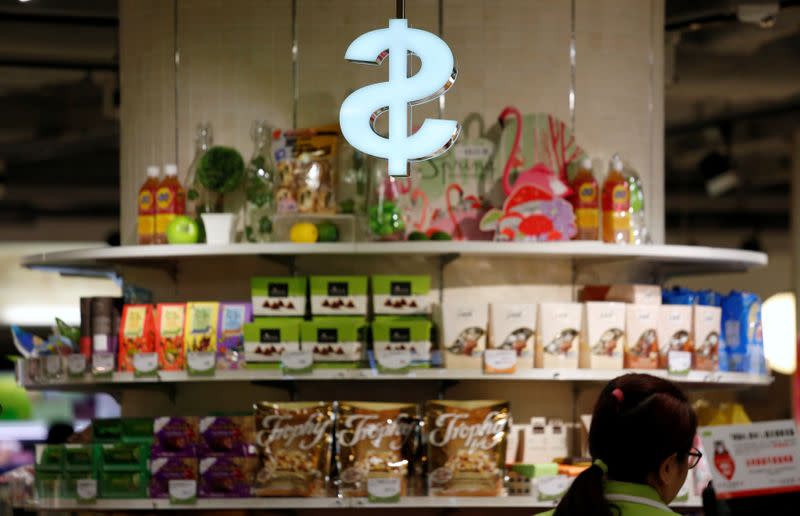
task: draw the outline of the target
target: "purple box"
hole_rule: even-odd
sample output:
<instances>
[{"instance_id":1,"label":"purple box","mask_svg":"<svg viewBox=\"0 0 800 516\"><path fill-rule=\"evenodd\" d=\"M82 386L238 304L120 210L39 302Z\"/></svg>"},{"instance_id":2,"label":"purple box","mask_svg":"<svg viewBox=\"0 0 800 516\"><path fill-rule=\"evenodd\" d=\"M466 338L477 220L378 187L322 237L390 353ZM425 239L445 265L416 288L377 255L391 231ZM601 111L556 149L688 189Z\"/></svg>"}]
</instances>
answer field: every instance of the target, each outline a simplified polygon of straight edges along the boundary
<instances>
[{"instance_id":1,"label":"purple box","mask_svg":"<svg viewBox=\"0 0 800 516\"><path fill-rule=\"evenodd\" d=\"M151 498L169 498L169 480L197 480L198 476L198 463L197 458L179 457L152 458L150 468L151 475L149 492Z\"/></svg>"},{"instance_id":2,"label":"purple box","mask_svg":"<svg viewBox=\"0 0 800 516\"><path fill-rule=\"evenodd\" d=\"M238 498L251 496L250 488L257 464L257 457L205 457L200 460L199 467L199 475L198 498Z\"/></svg>"},{"instance_id":3,"label":"purple box","mask_svg":"<svg viewBox=\"0 0 800 516\"><path fill-rule=\"evenodd\" d=\"M202 457L221 456L243 456L248 455L248 448L255 443L255 423L252 415L242 416L208 416L200 418L199 427L200 440L199 440L198 455Z\"/></svg>"},{"instance_id":4,"label":"purple box","mask_svg":"<svg viewBox=\"0 0 800 516\"><path fill-rule=\"evenodd\" d=\"M244 363L244 345L243 328L244 324L252 321L252 304L248 302L220 302L218 325L217 324L218 338L217 351L218 357L216 366L220 369L239 369Z\"/></svg>"},{"instance_id":5,"label":"purple box","mask_svg":"<svg viewBox=\"0 0 800 516\"><path fill-rule=\"evenodd\" d=\"M198 432L198 417L159 417L154 419L154 442L151 454L155 457L193 457L197 456Z\"/></svg>"}]
</instances>

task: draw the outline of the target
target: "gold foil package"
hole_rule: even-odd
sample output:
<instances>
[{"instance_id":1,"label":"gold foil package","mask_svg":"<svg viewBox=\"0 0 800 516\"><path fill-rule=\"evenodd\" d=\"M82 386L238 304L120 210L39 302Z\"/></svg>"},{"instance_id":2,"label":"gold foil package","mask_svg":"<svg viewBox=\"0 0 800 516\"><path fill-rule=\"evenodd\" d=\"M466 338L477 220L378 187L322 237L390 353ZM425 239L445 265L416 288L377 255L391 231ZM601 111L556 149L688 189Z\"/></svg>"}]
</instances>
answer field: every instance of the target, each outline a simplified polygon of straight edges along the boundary
<instances>
[{"instance_id":1,"label":"gold foil package","mask_svg":"<svg viewBox=\"0 0 800 516\"><path fill-rule=\"evenodd\" d=\"M256 442L259 452L259 463L254 482L254 495L259 496L325 496L329 471L334 418L332 402L312 402L282 403L260 402L255 405Z\"/></svg>"},{"instance_id":2,"label":"gold foil package","mask_svg":"<svg viewBox=\"0 0 800 516\"><path fill-rule=\"evenodd\" d=\"M469 401L454 401L438 400L425 403L425 430L427 438L428 485L429 495L436 496L497 496L501 494L503 486L505 451L510 412L508 402L491 400Z\"/></svg>"}]
</instances>

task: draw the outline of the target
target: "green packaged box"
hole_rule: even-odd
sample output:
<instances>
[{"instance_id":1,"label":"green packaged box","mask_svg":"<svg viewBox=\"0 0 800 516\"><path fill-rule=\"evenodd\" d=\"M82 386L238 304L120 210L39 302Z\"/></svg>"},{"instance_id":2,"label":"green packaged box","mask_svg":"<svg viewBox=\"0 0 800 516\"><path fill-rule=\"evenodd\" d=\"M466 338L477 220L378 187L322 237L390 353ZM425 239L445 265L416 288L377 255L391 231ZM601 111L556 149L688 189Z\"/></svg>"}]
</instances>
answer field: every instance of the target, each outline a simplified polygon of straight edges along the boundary
<instances>
[{"instance_id":1,"label":"green packaged box","mask_svg":"<svg viewBox=\"0 0 800 516\"><path fill-rule=\"evenodd\" d=\"M115 499L123 499L148 498L149 474L146 468L145 470L117 471L101 471L98 476L98 498Z\"/></svg>"},{"instance_id":2,"label":"green packaged box","mask_svg":"<svg viewBox=\"0 0 800 516\"><path fill-rule=\"evenodd\" d=\"M122 438L122 429L123 427L121 418L109 418L107 419L96 419L92 421L93 442L98 443L114 443L120 441Z\"/></svg>"},{"instance_id":3,"label":"green packaged box","mask_svg":"<svg viewBox=\"0 0 800 516\"><path fill-rule=\"evenodd\" d=\"M305 316L306 302L307 279L303 277L253 277L251 281L251 292L253 312L254 316Z\"/></svg>"},{"instance_id":4,"label":"green packaged box","mask_svg":"<svg viewBox=\"0 0 800 516\"><path fill-rule=\"evenodd\" d=\"M64 498L73 499L78 498L77 488L77 484L79 480L96 478L96 472L90 470L88 471L65 471L62 476L61 487L61 496Z\"/></svg>"},{"instance_id":5,"label":"green packaged box","mask_svg":"<svg viewBox=\"0 0 800 516\"><path fill-rule=\"evenodd\" d=\"M66 444L64 447L64 463L63 467L64 471L80 472L91 471L95 471L97 466L96 453L96 448L94 445L74 444Z\"/></svg>"},{"instance_id":6,"label":"green packaged box","mask_svg":"<svg viewBox=\"0 0 800 516\"><path fill-rule=\"evenodd\" d=\"M281 355L285 352L300 351L300 326L303 319L295 317L256 317L253 322L244 325L244 338L245 360L248 366L257 365L268 367L279 367L281 362Z\"/></svg>"},{"instance_id":7,"label":"green packaged box","mask_svg":"<svg viewBox=\"0 0 800 516\"><path fill-rule=\"evenodd\" d=\"M37 444L35 447L35 457L36 455L35 468L37 471L60 472L62 471L64 463L65 449L64 445L57 445Z\"/></svg>"},{"instance_id":8,"label":"green packaged box","mask_svg":"<svg viewBox=\"0 0 800 516\"><path fill-rule=\"evenodd\" d=\"M431 338L432 322L424 317L402 317L378 316L372 324L373 348L376 360L380 364L382 356L394 351L409 351L412 366L430 366L432 345Z\"/></svg>"},{"instance_id":9,"label":"green packaged box","mask_svg":"<svg viewBox=\"0 0 800 516\"><path fill-rule=\"evenodd\" d=\"M367 324L365 320L359 317L316 317L310 321L303 321L300 328L301 338L301 349L312 351L315 366L322 365L349 367L355 367L363 359L364 351L364 330Z\"/></svg>"},{"instance_id":10,"label":"green packaged box","mask_svg":"<svg viewBox=\"0 0 800 516\"><path fill-rule=\"evenodd\" d=\"M37 497L42 500L57 499L61 493L62 476L61 472L55 471L44 471L36 469L35 474L35 486Z\"/></svg>"},{"instance_id":11,"label":"green packaged box","mask_svg":"<svg viewBox=\"0 0 800 516\"><path fill-rule=\"evenodd\" d=\"M311 312L314 316L325 315L358 315L365 316L367 312L367 276L311 276L310 281L311 305Z\"/></svg>"},{"instance_id":12,"label":"green packaged box","mask_svg":"<svg viewBox=\"0 0 800 516\"><path fill-rule=\"evenodd\" d=\"M384 315L422 315L430 313L431 306L430 293L430 287L431 281L430 276L420 275L377 275L372 277L372 292L374 313Z\"/></svg>"},{"instance_id":13,"label":"green packaged box","mask_svg":"<svg viewBox=\"0 0 800 516\"><path fill-rule=\"evenodd\" d=\"M126 443L119 443L110 444L97 444L99 456L99 465L101 471L129 471L135 469L146 468L148 460L150 456L150 446L146 444Z\"/></svg>"},{"instance_id":14,"label":"green packaged box","mask_svg":"<svg viewBox=\"0 0 800 516\"><path fill-rule=\"evenodd\" d=\"M153 418L122 418L122 435L121 440L126 443L152 444L153 440Z\"/></svg>"}]
</instances>

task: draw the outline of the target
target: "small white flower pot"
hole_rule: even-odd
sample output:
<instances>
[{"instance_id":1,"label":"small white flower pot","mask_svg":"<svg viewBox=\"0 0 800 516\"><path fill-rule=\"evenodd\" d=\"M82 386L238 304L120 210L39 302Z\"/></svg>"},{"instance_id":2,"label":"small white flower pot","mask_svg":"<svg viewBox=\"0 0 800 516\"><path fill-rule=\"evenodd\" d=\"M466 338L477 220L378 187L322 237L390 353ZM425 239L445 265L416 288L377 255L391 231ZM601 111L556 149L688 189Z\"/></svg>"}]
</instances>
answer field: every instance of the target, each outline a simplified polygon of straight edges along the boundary
<instances>
[{"instance_id":1,"label":"small white flower pot","mask_svg":"<svg viewBox=\"0 0 800 516\"><path fill-rule=\"evenodd\" d=\"M234 236L233 232L234 228L234 214L230 213L202 213L201 217L204 225L206 238L206 243L210 245L221 245L233 242Z\"/></svg>"}]
</instances>

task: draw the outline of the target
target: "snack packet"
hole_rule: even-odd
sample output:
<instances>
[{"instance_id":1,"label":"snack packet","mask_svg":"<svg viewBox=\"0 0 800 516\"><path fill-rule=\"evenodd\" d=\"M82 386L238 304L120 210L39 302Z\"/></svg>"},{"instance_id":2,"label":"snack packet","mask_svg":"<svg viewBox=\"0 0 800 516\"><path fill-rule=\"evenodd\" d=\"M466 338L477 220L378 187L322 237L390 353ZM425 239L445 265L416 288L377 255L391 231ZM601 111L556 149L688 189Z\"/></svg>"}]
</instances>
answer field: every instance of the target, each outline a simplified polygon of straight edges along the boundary
<instances>
[{"instance_id":1,"label":"snack packet","mask_svg":"<svg viewBox=\"0 0 800 516\"><path fill-rule=\"evenodd\" d=\"M118 363L120 371L134 371L133 357L137 353L150 353L155 351L155 335L153 325L153 311L151 305L143 304L124 304L119 332L119 342L120 340Z\"/></svg>"},{"instance_id":2,"label":"snack packet","mask_svg":"<svg viewBox=\"0 0 800 516\"><path fill-rule=\"evenodd\" d=\"M182 303L159 303L156 309L156 345L159 358L159 367L165 371L182 370L184 366L184 328L186 312L186 305Z\"/></svg>"}]
</instances>

